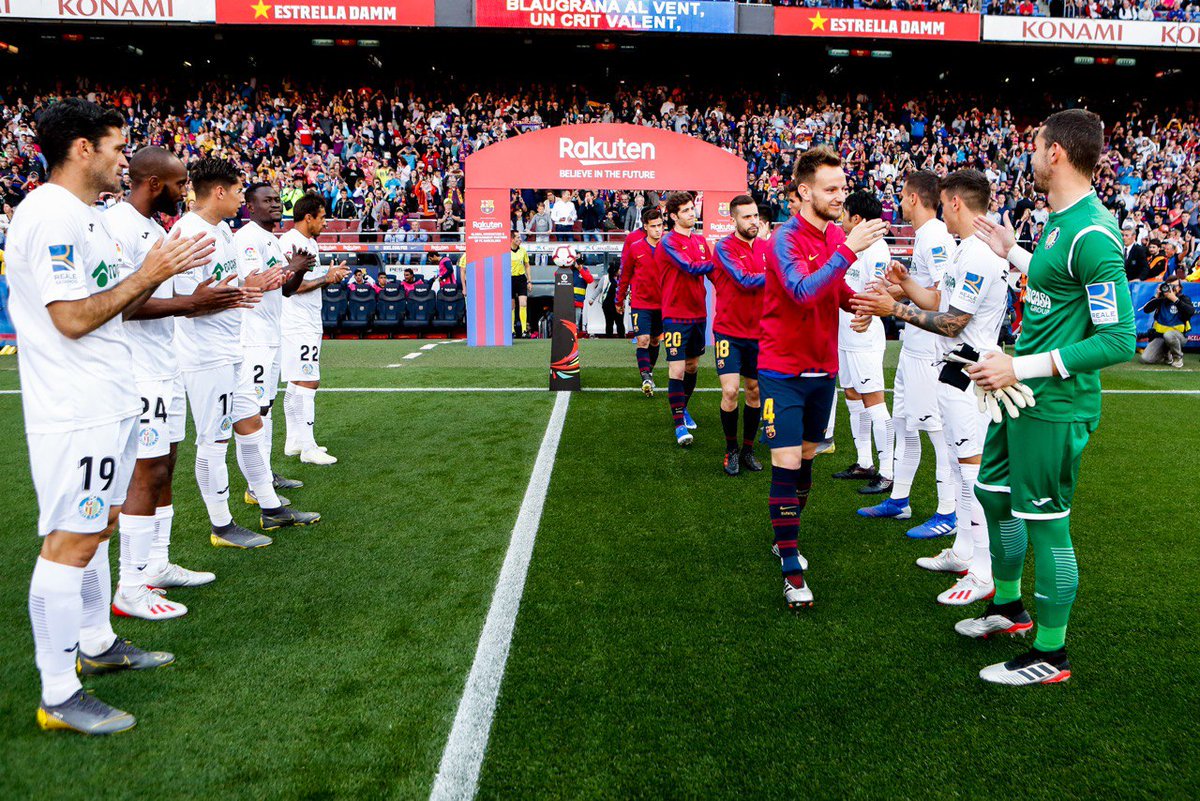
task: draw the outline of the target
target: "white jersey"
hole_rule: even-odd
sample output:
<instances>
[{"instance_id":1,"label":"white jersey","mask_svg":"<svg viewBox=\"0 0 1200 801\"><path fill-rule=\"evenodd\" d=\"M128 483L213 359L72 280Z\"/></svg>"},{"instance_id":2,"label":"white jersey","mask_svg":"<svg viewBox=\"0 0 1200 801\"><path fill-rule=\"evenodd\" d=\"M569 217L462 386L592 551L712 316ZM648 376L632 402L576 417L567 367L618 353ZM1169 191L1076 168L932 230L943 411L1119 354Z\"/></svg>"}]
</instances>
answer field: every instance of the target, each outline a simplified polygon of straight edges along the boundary
<instances>
[{"instance_id":1,"label":"white jersey","mask_svg":"<svg viewBox=\"0 0 1200 801\"><path fill-rule=\"evenodd\" d=\"M236 363L242 359L240 337L242 312L239 308L193 317L182 317L177 320L175 344L181 369L191 371ZM190 237L201 232L215 239L215 251L205 265L178 275L175 279L175 292L180 295L191 295L199 283L211 277L217 284L236 272L237 266L232 232L224 220L212 226L195 212L188 212L176 224L182 237ZM236 277L231 285L240 285Z\"/></svg>"},{"instance_id":2,"label":"white jersey","mask_svg":"<svg viewBox=\"0 0 1200 801\"><path fill-rule=\"evenodd\" d=\"M272 234L253 222L249 222L234 234L239 279L243 281L254 271L262 272L277 265L284 266L286 261L279 240ZM280 343L281 315L283 300L282 289L276 289L264 294L260 302L251 309L245 310L242 321L241 342L243 346L257 346L278 347Z\"/></svg>"},{"instance_id":3,"label":"white jersey","mask_svg":"<svg viewBox=\"0 0 1200 801\"><path fill-rule=\"evenodd\" d=\"M916 231L909 274L922 286L927 288L936 286L941 280L953 257L956 249L954 239L942 221L936 218L928 221ZM903 351L911 355L933 359L939 355L938 335L906 324L902 336Z\"/></svg>"},{"instance_id":4,"label":"white jersey","mask_svg":"<svg viewBox=\"0 0 1200 801\"><path fill-rule=\"evenodd\" d=\"M1008 262L994 253L988 245L973 235L961 240L949 269L943 278L939 311L946 311L951 307L972 314L972 318L956 337L939 337L940 353L945 353L961 342L965 342L981 353L998 350L999 333L1007 310L1007 284Z\"/></svg>"},{"instance_id":5,"label":"white jersey","mask_svg":"<svg viewBox=\"0 0 1200 801\"><path fill-rule=\"evenodd\" d=\"M52 302L82 300L114 287L120 280L122 256L120 246L108 231L101 211L80 201L73 193L56 184L46 184L32 191L18 206L7 233L6 256L10 314L17 333L20 352L18 365L27 434L53 434L105 425L138 415L142 407L133 380L133 357L120 314L77 340L65 336L56 328L46 307Z\"/></svg>"},{"instance_id":6,"label":"white jersey","mask_svg":"<svg viewBox=\"0 0 1200 801\"><path fill-rule=\"evenodd\" d=\"M286 335L309 335L322 333L321 314L322 292L318 289L303 293L297 293L284 299L281 320L282 332ZM283 234L279 241L284 253L289 254L299 250L307 251L317 259L319 254L317 240L304 236L294 227ZM320 264L319 262L305 276L306 281L321 277L328 273L328 268Z\"/></svg>"},{"instance_id":7,"label":"white jersey","mask_svg":"<svg viewBox=\"0 0 1200 801\"><path fill-rule=\"evenodd\" d=\"M883 278L891 259L889 247L883 240L879 240L862 252L846 272L845 281L854 292L862 293L870 283ZM886 347L886 336L882 321L879 317L872 317L867 331L861 333L853 331L849 326L854 315L850 312L839 310L838 348L845 351L866 352L883 351Z\"/></svg>"},{"instance_id":8,"label":"white jersey","mask_svg":"<svg viewBox=\"0 0 1200 801\"><path fill-rule=\"evenodd\" d=\"M139 381L163 381L171 379L180 372L173 344L175 325L174 318L170 316L158 319L125 321L126 332L133 355L134 374ZM140 268L150 250L156 242L166 236L166 231L155 220L145 217L129 202L122 202L104 212L105 224L127 257L122 279ZM173 281L165 281L150 296L155 299L169 299L174 296Z\"/></svg>"}]
</instances>

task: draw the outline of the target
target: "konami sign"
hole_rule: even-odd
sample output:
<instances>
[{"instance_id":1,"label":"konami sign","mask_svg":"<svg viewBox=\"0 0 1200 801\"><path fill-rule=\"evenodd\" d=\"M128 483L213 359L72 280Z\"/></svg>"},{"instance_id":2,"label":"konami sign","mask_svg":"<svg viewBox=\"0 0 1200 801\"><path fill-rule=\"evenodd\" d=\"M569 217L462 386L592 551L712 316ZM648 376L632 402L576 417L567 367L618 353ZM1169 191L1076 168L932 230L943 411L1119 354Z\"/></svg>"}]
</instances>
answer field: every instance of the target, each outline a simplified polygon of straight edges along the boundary
<instances>
[{"instance_id":1,"label":"konami sign","mask_svg":"<svg viewBox=\"0 0 1200 801\"><path fill-rule=\"evenodd\" d=\"M67 21L78 20L94 21L151 22L213 22L215 18L215 0L0 0L0 18L46 19Z\"/></svg>"},{"instance_id":2,"label":"konami sign","mask_svg":"<svg viewBox=\"0 0 1200 801\"><path fill-rule=\"evenodd\" d=\"M606 141L590 137L585 140L575 140L562 135L558 140L558 157L576 159L583 166L600 166L630 163L643 159L652 160L656 158L656 149L653 143L645 142L629 142L622 138Z\"/></svg>"},{"instance_id":3,"label":"konami sign","mask_svg":"<svg viewBox=\"0 0 1200 801\"><path fill-rule=\"evenodd\" d=\"M1097 20L1054 18L1021 18L988 16L984 18L983 37L984 41L1013 42L1035 44L1108 44L1116 46L1191 49L1200 48L1200 23L1143 21Z\"/></svg>"}]
</instances>

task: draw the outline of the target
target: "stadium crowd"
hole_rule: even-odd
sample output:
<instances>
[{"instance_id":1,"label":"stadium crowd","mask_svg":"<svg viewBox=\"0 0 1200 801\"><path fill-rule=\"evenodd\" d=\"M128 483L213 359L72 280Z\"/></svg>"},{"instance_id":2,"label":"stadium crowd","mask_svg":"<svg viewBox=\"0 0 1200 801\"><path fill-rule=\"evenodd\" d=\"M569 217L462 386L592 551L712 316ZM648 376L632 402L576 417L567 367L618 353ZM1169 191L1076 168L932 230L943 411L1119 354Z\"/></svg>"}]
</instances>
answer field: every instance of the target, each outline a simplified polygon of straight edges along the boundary
<instances>
[{"instance_id":1,"label":"stadium crowd","mask_svg":"<svg viewBox=\"0 0 1200 801\"><path fill-rule=\"evenodd\" d=\"M430 231L459 237L464 217L464 169L467 156L490 143L542 127L584 122L619 122L655 126L699 137L746 158L752 194L775 223L788 218L787 180L797 152L816 144L833 144L845 158L855 187L871 189L882 202L885 220L897 222L900 181L910 171L929 168L940 175L963 166L984 170L996 188L996 217L1007 213L1025 243L1036 241L1048 211L1033 190L1030 171L1033 122L986 99L963 94L907 99L867 92L838 96L821 93L785 104L755 93L698 98L664 86L623 87L604 94L539 86L450 97L417 94L401 87L334 90L293 85L271 86L250 79L240 85L144 86L80 86L75 92L120 109L128 121L131 150L148 143L167 147L188 162L211 155L235 161L247 182L266 181L280 188L286 222L296 200L309 190L324 196L331 218L348 220L367 238L386 242L431 241ZM1100 197L1148 252L1147 267L1131 278L1154 279L1169 275L1200 281L1200 157L1200 114L1177 112L1148 113L1135 104L1124 116L1109 119L1109 143L1096 179ZM35 120L56 94L9 87L0 98L0 242L13 208L45 178L45 166L34 140ZM585 233L635 229L640 207L658 202L657 195L601 190L590 200L581 192L567 198ZM538 235L560 230L554 209L560 200L541 189L513 192L512 213L515 229Z\"/></svg>"}]
</instances>

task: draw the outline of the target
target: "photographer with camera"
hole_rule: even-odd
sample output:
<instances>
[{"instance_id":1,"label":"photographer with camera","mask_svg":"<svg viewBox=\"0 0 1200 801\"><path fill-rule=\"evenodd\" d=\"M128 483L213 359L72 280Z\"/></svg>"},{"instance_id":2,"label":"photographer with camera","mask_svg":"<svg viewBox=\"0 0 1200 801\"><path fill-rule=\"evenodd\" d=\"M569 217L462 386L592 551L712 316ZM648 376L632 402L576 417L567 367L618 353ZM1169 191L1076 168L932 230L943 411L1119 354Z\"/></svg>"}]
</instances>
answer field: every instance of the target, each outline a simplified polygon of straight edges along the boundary
<instances>
[{"instance_id":1,"label":"photographer with camera","mask_svg":"<svg viewBox=\"0 0 1200 801\"><path fill-rule=\"evenodd\" d=\"M1183 368L1182 351L1187 339L1187 332L1191 327L1189 321L1194 312L1194 306L1190 298L1182 292L1181 281L1171 278L1160 285L1154 297L1141 310L1154 315L1154 323L1149 335L1150 339L1140 357L1141 362L1145 364L1165 363L1174 368Z\"/></svg>"}]
</instances>

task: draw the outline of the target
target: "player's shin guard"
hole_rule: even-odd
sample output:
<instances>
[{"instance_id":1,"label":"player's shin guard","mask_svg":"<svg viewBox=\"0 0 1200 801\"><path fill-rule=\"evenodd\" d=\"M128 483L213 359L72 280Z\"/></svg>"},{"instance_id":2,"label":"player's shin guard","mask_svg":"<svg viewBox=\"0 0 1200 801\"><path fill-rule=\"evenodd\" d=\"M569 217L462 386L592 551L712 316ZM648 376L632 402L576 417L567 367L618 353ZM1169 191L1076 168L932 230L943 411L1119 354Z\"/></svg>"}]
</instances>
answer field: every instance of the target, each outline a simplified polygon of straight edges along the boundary
<instances>
[{"instance_id":1,"label":"player's shin guard","mask_svg":"<svg viewBox=\"0 0 1200 801\"><path fill-rule=\"evenodd\" d=\"M869 421L879 459L879 474L886 479L893 479L894 435L893 421L884 402L870 407L865 407L864 412Z\"/></svg>"},{"instance_id":2,"label":"player's shin guard","mask_svg":"<svg viewBox=\"0 0 1200 801\"><path fill-rule=\"evenodd\" d=\"M122 512L119 516L118 533L120 540L119 576L119 588L130 593L144 584L143 572L150 562L150 553L155 533L156 517L127 515Z\"/></svg>"},{"instance_id":3,"label":"player's shin guard","mask_svg":"<svg viewBox=\"0 0 1200 801\"><path fill-rule=\"evenodd\" d=\"M733 410L728 411L723 408L720 411L720 415L727 453L738 450L738 411L736 405Z\"/></svg>"},{"instance_id":4,"label":"player's shin guard","mask_svg":"<svg viewBox=\"0 0 1200 801\"><path fill-rule=\"evenodd\" d=\"M751 406L747 404L743 410L743 435L742 446L743 450L752 450L759 428L761 417L761 406Z\"/></svg>"},{"instance_id":5,"label":"player's shin guard","mask_svg":"<svg viewBox=\"0 0 1200 801\"><path fill-rule=\"evenodd\" d=\"M238 465L249 486L260 506L264 511L278 509L281 505L274 489L272 472L268 464L263 460L262 441L265 429L247 435L235 434L235 447Z\"/></svg>"},{"instance_id":6,"label":"player's shin guard","mask_svg":"<svg viewBox=\"0 0 1200 801\"><path fill-rule=\"evenodd\" d=\"M232 522L232 516L229 510L229 483L226 456L228 442L215 444L204 443L197 445L195 468L196 480L213 526L224 526Z\"/></svg>"},{"instance_id":7,"label":"player's shin guard","mask_svg":"<svg viewBox=\"0 0 1200 801\"><path fill-rule=\"evenodd\" d=\"M797 544L801 507L798 497L798 483L800 471L773 465L771 484L769 492L769 510L775 543L781 559L781 569L785 580L792 576L803 575L799 559Z\"/></svg>"},{"instance_id":8,"label":"player's shin guard","mask_svg":"<svg viewBox=\"0 0 1200 801\"><path fill-rule=\"evenodd\" d=\"M263 426L261 448L263 459L269 469L272 463L273 439L273 420L271 407L265 407L265 411L261 415Z\"/></svg>"},{"instance_id":9,"label":"player's shin guard","mask_svg":"<svg viewBox=\"0 0 1200 801\"><path fill-rule=\"evenodd\" d=\"M988 531L992 567L996 592L993 603L1000 605L1021 599L1021 578L1025 560L1028 542L1025 522L1012 516L1009 493L990 490L976 486L976 499L984 514Z\"/></svg>"},{"instance_id":10,"label":"player's shin guard","mask_svg":"<svg viewBox=\"0 0 1200 801\"><path fill-rule=\"evenodd\" d=\"M49 705L61 704L82 687L75 671L75 659L79 640L82 614L82 601L81 592L84 569L57 563L38 557L30 585L28 603L36 654L36 664L41 677L43 702Z\"/></svg>"},{"instance_id":11,"label":"player's shin guard","mask_svg":"<svg viewBox=\"0 0 1200 801\"><path fill-rule=\"evenodd\" d=\"M936 489L938 501L937 514L950 514L955 512L958 492L959 487L954 475L952 464L952 458L942 430L926 432L934 447L936 462Z\"/></svg>"},{"instance_id":12,"label":"player's shin guard","mask_svg":"<svg viewBox=\"0 0 1200 801\"><path fill-rule=\"evenodd\" d=\"M962 514L963 509L959 509L952 550L954 556L965 562L969 562L973 554L973 545L974 541L971 534L971 514ZM960 494L959 502L961 505L961 494L965 491L970 493L973 499L974 489L974 481L968 487L964 482L961 468L965 467L955 459L950 463L951 481L956 491Z\"/></svg>"},{"instance_id":13,"label":"player's shin guard","mask_svg":"<svg viewBox=\"0 0 1200 801\"><path fill-rule=\"evenodd\" d=\"M971 547L972 553L970 561L969 572L982 581L990 583L993 579L988 537L987 533L988 529L986 518L976 498L975 487L981 465L973 464L959 464L961 480L957 514L958 526L962 526L965 518L970 524Z\"/></svg>"},{"instance_id":14,"label":"player's shin guard","mask_svg":"<svg viewBox=\"0 0 1200 801\"><path fill-rule=\"evenodd\" d=\"M683 382L683 387L685 395L685 407L690 404L690 400L697 384L698 376L698 372L685 372Z\"/></svg>"},{"instance_id":15,"label":"player's shin guard","mask_svg":"<svg viewBox=\"0 0 1200 801\"><path fill-rule=\"evenodd\" d=\"M1035 587L1035 601L1038 613L1034 648L1043 651L1054 651L1064 647L1067 624L1078 586L1078 570L1069 530L1069 516L1052 519L1028 519L1026 523L1034 549Z\"/></svg>"},{"instance_id":16,"label":"player's shin guard","mask_svg":"<svg viewBox=\"0 0 1200 801\"><path fill-rule=\"evenodd\" d=\"M846 405L849 412L851 431L857 454L856 462L860 467L869 468L873 466L873 455L871 449L871 431L870 420L865 413L863 401L846 398Z\"/></svg>"},{"instance_id":17,"label":"player's shin guard","mask_svg":"<svg viewBox=\"0 0 1200 801\"><path fill-rule=\"evenodd\" d=\"M636 354L639 376L651 371L651 367L649 353L649 348L636 348Z\"/></svg>"},{"instance_id":18,"label":"player's shin guard","mask_svg":"<svg viewBox=\"0 0 1200 801\"><path fill-rule=\"evenodd\" d=\"M908 427L906 418L896 419L895 432L896 445L895 458L895 472L893 489L891 497L895 499L907 499L911 491L911 487L921 461L921 443L918 431Z\"/></svg>"},{"instance_id":19,"label":"player's shin guard","mask_svg":"<svg viewBox=\"0 0 1200 801\"><path fill-rule=\"evenodd\" d=\"M173 505L156 507L155 520L155 529L149 554L149 560L148 569L155 574L161 573L169 561L169 549L174 513Z\"/></svg>"},{"instance_id":20,"label":"player's shin guard","mask_svg":"<svg viewBox=\"0 0 1200 801\"><path fill-rule=\"evenodd\" d=\"M82 606L80 624L79 643L82 653L95 655L102 653L110 647L117 638L112 628L110 612L112 596L111 572L108 549L109 541L105 540L99 543L92 559L84 569L81 587Z\"/></svg>"},{"instance_id":21,"label":"player's shin guard","mask_svg":"<svg viewBox=\"0 0 1200 801\"><path fill-rule=\"evenodd\" d=\"M671 378L668 382L668 398L674 425L677 428L684 425L684 421L683 412L686 406L686 397L684 389L684 380Z\"/></svg>"}]
</instances>

